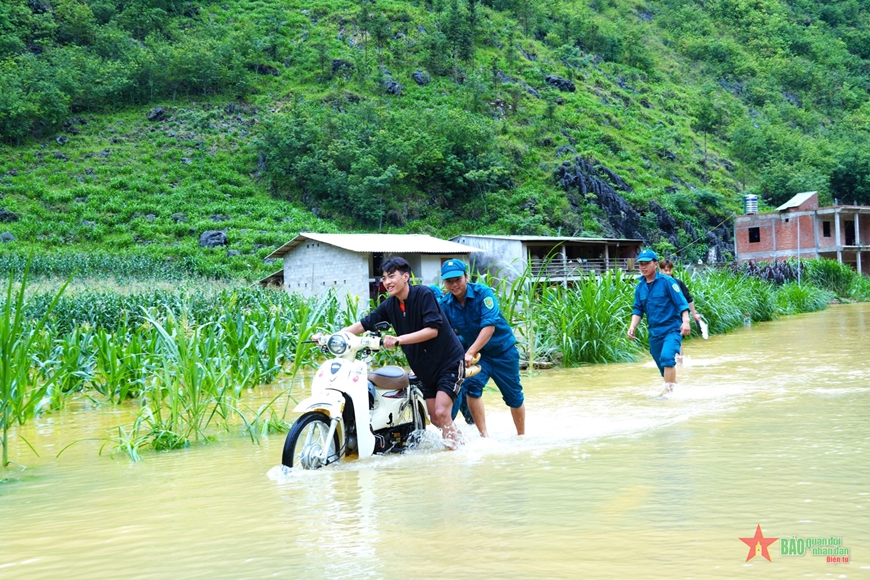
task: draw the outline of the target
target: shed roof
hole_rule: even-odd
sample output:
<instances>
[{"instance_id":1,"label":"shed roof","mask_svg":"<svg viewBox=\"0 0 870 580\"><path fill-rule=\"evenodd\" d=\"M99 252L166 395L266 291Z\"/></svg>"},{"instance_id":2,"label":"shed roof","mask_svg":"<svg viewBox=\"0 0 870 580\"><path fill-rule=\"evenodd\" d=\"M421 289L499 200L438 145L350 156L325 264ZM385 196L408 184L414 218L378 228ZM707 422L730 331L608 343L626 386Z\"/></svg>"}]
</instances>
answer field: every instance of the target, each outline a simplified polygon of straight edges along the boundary
<instances>
[{"instance_id":1,"label":"shed roof","mask_svg":"<svg viewBox=\"0 0 870 580\"><path fill-rule=\"evenodd\" d=\"M284 280L284 271L285 270L281 269L259 280L258 283L263 286L276 285L283 286Z\"/></svg>"},{"instance_id":2,"label":"shed roof","mask_svg":"<svg viewBox=\"0 0 870 580\"><path fill-rule=\"evenodd\" d=\"M466 238L499 239L504 240L526 242L547 242L551 243L568 242L606 243L607 242L624 242L643 243L642 239L610 238L569 237L555 236L529 235L464 235L457 236L451 239Z\"/></svg>"},{"instance_id":3,"label":"shed roof","mask_svg":"<svg viewBox=\"0 0 870 580\"><path fill-rule=\"evenodd\" d=\"M778 211L782 211L793 208L797 208L803 204L818 193L815 191L810 191L796 194L789 200L775 209Z\"/></svg>"},{"instance_id":4,"label":"shed roof","mask_svg":"<svg viewBox=\"0 0 870 580\"><path fill-rule=\"evenodd\" d=\"M358 253L389 252L394 253L445 254L464 254L483 251L476 248L426 235L412 234L326 234L305 232L300 234L271 253L267 258L280 258L296 247L308 240L324 243L350 251Z\"/></svg>"}]
</instances>

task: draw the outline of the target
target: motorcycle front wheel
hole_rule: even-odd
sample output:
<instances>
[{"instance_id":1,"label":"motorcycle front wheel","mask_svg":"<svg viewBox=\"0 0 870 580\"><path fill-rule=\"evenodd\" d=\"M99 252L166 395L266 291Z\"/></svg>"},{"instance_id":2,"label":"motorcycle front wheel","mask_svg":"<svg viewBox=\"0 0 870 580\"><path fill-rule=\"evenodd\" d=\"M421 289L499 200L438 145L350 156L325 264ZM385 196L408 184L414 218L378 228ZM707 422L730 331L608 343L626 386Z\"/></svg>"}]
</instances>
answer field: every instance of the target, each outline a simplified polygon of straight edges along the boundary
<instances>
[{"instance_id":1,"label":"motorcycle front wheel","mask_svg":"<svg viewBox=\"0 0 870 580\"><path fill-rule=\"evenodd\" d=\"M300 467L304 469L316 469L340 460L340 449L337 431L333 433L332 440L328 443L329 448L324 461L323 452L330 425L329 417L325 414L320 412L310 412L299 417L292 426L286 438L282 458L282 464L288 467Z\"/></svg>"}]
</instances>

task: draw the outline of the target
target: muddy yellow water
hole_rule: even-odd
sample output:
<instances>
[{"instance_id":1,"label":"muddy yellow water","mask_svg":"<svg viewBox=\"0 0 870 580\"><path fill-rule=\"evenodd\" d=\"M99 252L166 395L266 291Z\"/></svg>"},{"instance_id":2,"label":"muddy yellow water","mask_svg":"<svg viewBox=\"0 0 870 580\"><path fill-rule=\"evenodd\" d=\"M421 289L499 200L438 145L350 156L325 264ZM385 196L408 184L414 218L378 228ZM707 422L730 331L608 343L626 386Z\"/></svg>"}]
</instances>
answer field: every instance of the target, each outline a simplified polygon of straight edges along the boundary
<instances>
[{"instance_id":1,"label":"muddy yellow water","mask_svg":"<svg viewBox=\"0 0 870 580\"><path fill-rule=\"evenodd\" d=\"M276 435L257 446L239 437L182 452L147 454L141 463L99 455L100 441L81 441L56 458L57 452L73 440L101 436L105 428L125 421L123 415L76 405L21 431L41 455L37 458L16 435L12 454L27 470L7 472L0 488L0 579L337 578L870 578L870 359L866 351L870 334L870 305L849 305L741 329L731 334L686 343L687 360L679 370L680 385L669 401L656 398L661 386L651 361L553 371L525 380L528 436L517 440L506 408L495 393L485 394L491 440L482 440L463 424L469 443L456 453L438 450L434 444L408 454L346 463L315 472L287 471L278 465L284 437ZM828 563L826 555L783 555L780 539L768 548L769 561L739 538L752 538L760 524L764 538L837 539L849 552L849 563Z\"/></svg>"}]
</instances>

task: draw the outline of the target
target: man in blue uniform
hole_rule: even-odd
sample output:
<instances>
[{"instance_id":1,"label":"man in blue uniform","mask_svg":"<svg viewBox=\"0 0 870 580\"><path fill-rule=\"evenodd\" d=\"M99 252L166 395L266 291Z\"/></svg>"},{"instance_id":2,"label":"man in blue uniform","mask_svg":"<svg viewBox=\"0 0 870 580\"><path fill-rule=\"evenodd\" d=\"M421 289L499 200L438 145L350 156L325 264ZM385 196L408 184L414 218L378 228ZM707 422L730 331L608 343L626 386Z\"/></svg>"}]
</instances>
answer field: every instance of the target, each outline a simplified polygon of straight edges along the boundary
<instances>
[{"instance_id":1,"label":"man in blue uniform","mask_svg":"<svg viewBox=\"0 0 870 580\"><path fill-rule=\"evenodd\" d=\"M466 263L456 258L443 262L441 277L449 293L442 296L441 305L453 328L459 336L465 351L465 365L470 365L473 358L479 353L481 371L476 375L465 380L460 398L465 398L472 417L482 437L488 437L484 407L481 397L485 385L491 377L502 394L503 401L509 406L518 435L524 435L525 414L524 399L519 374L519 355L515 346L516 340L512 330L500 312L497 300L492 290L483 284L469 282ZM460 401L456 400L453 411L454 417L458 410Z\"/></svg>"},{"instance_id":2,"label":"man in blue uniform","mask_svg":"<svg viewBox=\"0 0 870 580\"><path fill-rule=\"evenodd\" d=\"M463 347L445 319L431 288L427 286L409 284L411 266L403 258L395 257L384 262L382 281L389 296L368 316L341 330L359 335L366 330L371 330L379 321L388 321L392 326L397 336L388 335L383 337L383 344L387 349L401 346L412 370L423 382L422 390L432 423L441 429L443 438L453 447L460 443L460 436L454 425L451 414L453 403L459 393L464 377Z\"/></svg>"},{"instance_id":3,"label":"man in blue uniform","mask_svg":"<svg viewBox=\"0 0 870 580\"><path fill-rule=\"evenodd\" d=\"M690 334L689 307L679 285L672 277L657 272L658 261L657 255L653 250L645 249L638 255L637 262L641 274L636 287L631 321L627 335L632 341L635 337L635 331L645 313L649 335L649 350L666 383L662 395L672 392L676 381L676 357L680 352L682 337Z\"/></svg>"}]
</instances>

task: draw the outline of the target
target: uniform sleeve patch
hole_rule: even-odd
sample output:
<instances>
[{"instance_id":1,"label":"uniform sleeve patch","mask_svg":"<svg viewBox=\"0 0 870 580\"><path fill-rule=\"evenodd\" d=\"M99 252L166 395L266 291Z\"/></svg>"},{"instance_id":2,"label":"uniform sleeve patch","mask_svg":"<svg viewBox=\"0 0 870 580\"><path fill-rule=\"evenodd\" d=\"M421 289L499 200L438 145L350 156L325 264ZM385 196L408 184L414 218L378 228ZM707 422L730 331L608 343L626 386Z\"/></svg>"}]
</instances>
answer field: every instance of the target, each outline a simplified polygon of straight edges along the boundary
<instances>
[{"instance_id":1,"label":"uniform sleeve patch","mask_svg":"<svg viewBox=\"0 0 870 580\"><path fill-rule=\"evenodd\" d=\"M676 283L675 282L672 286L672 287L677 293L681 293L681 290L678 284Z\"/></svg>"},{"instance_id":2,"label":"uniform sleeve patch","mask_svg":"<svg viewBox=\"0 0 870 580\"><path fill-rule=\"evenodd\" d=\"M492 297L489 296L485 298L483 302L487 309L491 309L490 310L494 308L494 301Z\"/></svg>"}]
</instances>

